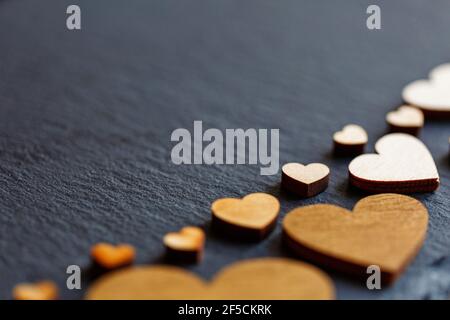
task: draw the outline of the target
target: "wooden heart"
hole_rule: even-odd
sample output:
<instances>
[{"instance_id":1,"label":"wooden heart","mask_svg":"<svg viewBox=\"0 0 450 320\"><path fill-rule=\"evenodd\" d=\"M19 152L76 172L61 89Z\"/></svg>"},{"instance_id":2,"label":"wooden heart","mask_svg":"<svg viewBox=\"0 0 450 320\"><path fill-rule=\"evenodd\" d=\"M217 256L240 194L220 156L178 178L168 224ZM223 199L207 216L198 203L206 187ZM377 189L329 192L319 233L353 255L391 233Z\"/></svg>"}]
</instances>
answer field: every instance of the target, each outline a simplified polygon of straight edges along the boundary
<instances>
[{"instance_id":1,"label":"wooden heart","mask_svg":"<svg viewBox=\"0 0 450 320\"><path fill-rule=\"evenodd\" d=\"M234 237L245 238L253 240L258 240L264 238L274 227L280 208L279 201L274 197L268 194L262 193L253 193L246 196L242 199L230 198L224 198L214 201L211 207L212 215L212 224L214 228L228 237Z\"/></svg>"},{"instance_id":2,"label":"wooden heart","mask_svg":"<svg viewBox=\"0 0 450 320\"><path fill-rule=\"evenodd\" d=\"M335 154L340 155L353 155L360 154L364 152L364 148L368 141L368 137L366 131L360 126L352 124L346 126L340 131L336 132L333 136L334 146L334 150Z\"/></svg>"},{"instance_id":3,"label":"wooden heart","mask_svg":"<svg viewBox=\"0 0 450 320\"><path fill-rule=\"evenodd\" d=\"M375 149L379 154L366 154L356 157L349 165L349 173L350 183L357 187L370 192L390 192L401 193L430 192L436 190L439 185L439 175L433 159L426 146L419 140L411 135L400 133L393 133L383 137L376 143Z\"/></svg>"},{"instance_id":4,"label":"wooden heart","mask_svg":"<svg viewBox=\"0 0 450 320\"><path fill-rule=\"evenodd\" d=\"M283 222L284 239L288 246L301 256L323 265L358 277L367 278L366 268L371 265L376 265L380 267L383 281L390 284L403 271L419 250L425 238L428 220L428 213L425 207L418 201L410 197L394 194L382 194L367 197L358 202L352 212L337 206L326 204L315 205L297 208L287 214Z\"/></svg>"},{"instance_id":5,"label":"wooden heart","mask_svg":"<svg viewBox=\"0 0 450 320\"><path fill-rule=\"evenodd\" d=\"M325 190L328 186L330 170L326 165L318 163L313 163L306 166L299 163L287 163L282 168L282 181L281 183L282 187L289 191L297 194L302 197L311 197Z\"/></svg>"},{"instance_id":6,"label":"wooden heart","mask_svg":"<svg viewBox=\"0 0 450 320\"><path fill-rule=\"evenodd\" d=\"M172 300L215 300L219 299L228 300L307 299L334 299L334 287L330 278L316 267L294 260L278 258L262 258L248 260L236 263L225 268L209 283L205 282L194 274L177 267L163 266L134 267L110 273L97 280L89 289L86 298L92 300L131 299L141 300L145 299Z\"/></svg>"},{"instance_id":7,"label":"wooden heart","mask_svg":"<svg viewBox=\"0 0 450 320\"><path fill-rule=\"evenodd\" d=\"M184 227L178 232L172 232L165 235L163 241L167 249L168 258L175 261L180 262L185 262L190 263L197 262L201 260L204 247L205 239L205 235L202 229L195 227Z\"/></svg>"},{"instance_id":8,"label":"wooden heart","mask_svg":"<svg viewBox=\"0 0 450 320\"><path fill-rule=\"evenodd\" d=\"M386 116L386 120L390 127L390 132L398 132L407 133L413 135L417 135L424 124L424 117L422 111L414 107L405 105L400 107L395 111L389 112Z\"/></svg>"},{"instance_id":9,"label":"wooden heart","mask_svg":"<svg viewBox=\"0 0 450 320\"><path fill-rule=\"evenodd\" d=\"M15 300L53 300L57 299L58 295L58 290L57 285L50 281L41 281L34 283L26 283L18 284L13 290L13 296Z\"/></svg>"},{"instance_id":10,"label":"wooden heart","mask_svg":"<svg viewBox=\"0 0 450 320\"><path fill-rule=\"evenodd\" d=\"M402 94L405 101L410 104L418 107L422 109L427 117L450 117L450 64L446 64L437 67L431 71L429 80L418 80L411 83L404 88Z\"/></svg>"},{"instance_id":11,"label":"wooden heart","mask_svg":"<svg viewBox=\"0 0 450 320\"><path fill-rule=\"evenodd\" d=\"M133 246L125 244L120 244L116 246L106 243L99 243L92 247L91 252L91 256L94 262L99 266L103 268L108 270L117 268L125 266L130 264L134 261L135 255L135 250Z\"/></svg>"}]
</instances>

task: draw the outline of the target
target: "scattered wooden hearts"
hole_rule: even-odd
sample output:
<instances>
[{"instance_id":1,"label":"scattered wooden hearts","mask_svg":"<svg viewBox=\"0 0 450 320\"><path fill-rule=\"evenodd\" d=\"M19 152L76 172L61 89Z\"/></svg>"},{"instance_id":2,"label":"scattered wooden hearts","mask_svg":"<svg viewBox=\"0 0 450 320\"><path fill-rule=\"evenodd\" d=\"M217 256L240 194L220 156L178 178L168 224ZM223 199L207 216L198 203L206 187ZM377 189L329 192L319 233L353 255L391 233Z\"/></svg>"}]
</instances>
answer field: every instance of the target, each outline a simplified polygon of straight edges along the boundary
<instances>
[{"instance_id":1,"label":"scattered wooden hearts","mask_svg":"<svg viewBox=\"0 0 450 320\"><path fill-rule=\"evenodd\" d=\"M225 198L214 201L211 207L212 213L212 224L213 228L222 233L227 237L240 238L252 240L260 240L270 233L274 226L279 213L280 207L279 201L274 197L268 194L262 193L253 193L246 196L242 199L230 198Z\"/></svg>"},{"instance_id":2,"label":"scattered wooden hearts","mask_svg":"<svg viewBox=\"0 0 450 320\"><path fill-rule=\"evenodd\" d=\"M187 300L215 300L219 299L228 300L311 299L334 299L334 286L331 280L325 273L313 266L293 260L278 258L262 258L247 260L233 264L225 268L209 283L205 282L192 273L176 267L166 266L133 267L107 274L95 282L89 289L86 298L93 300L130 299Z\"/></svg>"},{"instance_id":3,"label":"scattered wooden hearts","mask_svg":"<svg viewBox=\"0 0 450 320\"><path fill-rule=\"evenodd\" d=\"M318 163L313 163L306 166L299 163L287 163L282 168L282 180L281 184L283 188L302 197L311 197L325 190L328 186L330 170L326 165Z\"/></svg>"},{"instance_id":4,"label":"scattered wooden hearts","mask_svg":"<svg viewBox=\"0 0 450 320\"><path fill-rule=\"evenodd\" d=\"M407 85L402 91L403 98L407 103L421 108L426 117L437 118L450 118L450 64L444 64L433 69L430 74L428 80L417 80Z\"/></svg>"},{"instance_id":5,"label":"scattered wooden hearts","mask_svg":"<svg viewBox=\"0 0 450 320\"><path fill-rule=\"evenodd\" d=\"M58 289L55 283L48 281L41 281L34 283L26 283L18 284L13 290L13 298L16 300L54 300L58 298Z\"/></svg>"},{"instance_id":6,"label":"scattered wooden hearts","mask_svg":"<svg viewBox=\"0 0 450 320\"><path fill-rule=\"evenodd\" d=\"M340 131L336 132L333 137L334 143L334 151L335 155L342 156L347 156L356 155L360 154L364 152L364 148L368 141L368 137L366 131L360 126L351 124L346 126Z\"/></svg>"},{"instance_id":7,"label":"scattered wooden hearts","mask_svg":"<svg viewBox=\"0 0 450 320\"><path fill-rule=\"evenodd\" d=\"M169 260L177 262L188 263L193 263L198 262L202 259L205 240L205 235L203 230L197 227L183 227L179 232L175 232L169 233L165 235L163 241L166 247Z\"/></svg>"},{"instance_id":8,"label":"scattered wooden hearts","mask_svg":"<svg viewBox=\"0 0 450 320\"><path fill-rule=\"evenodd\" d=\"M427 209L418 201L410 197L394 194L381 194L367 197L358 202L352 212L337 206L325 204L314 205L298 208L288 213L283 222L284 239L287 245L298 254L305 258L328 267L362 278L367 278L366 268L371 265L380 266L382 282L392 283L406 267L420 249L426 235L428 216Z\"/></svg>"},{"instance_id":9,"label":"scattered wooden hearts","mask_svg":"<svg viewBox=\"0 0 450 320\"><path fill-rule=\"evenodd\" d=\"M91 252L91 256L94 262L99 266L105 269L109 270L113 269L118 268L132 264L135 258L135 250L133 246L125 244L120 244L116 246L106 243L99 243L92 247Z\"/></svg>"},{"instance_id":10,"label":"scattered wooden hearts","mask_svg":"<svg viewBox=\"0 0 450 320\"><path fill-rule=\"evenodd\" d=\"M393 133L383 137L375 144L375 149L378 154L369 154L361 155L354 159L349 165L349 175L350 183L355 186L366 191L379 193L384 192L406 193L423 192L431 192L437 189L439 185L439 175L433 159L426 146L419 140L411 135L400 133Z\"/></svg>"},{"instance_id":11,"label":"scattered wooden hearts","mask_svg":"<svg viewBox=\"0 0 450 320\"><path fill-rule=\"evenodd\" d=\"M405 133L417 136L424 124L424 116L421 110L410 106L405 105L400 107L395 111L389 112L386 117L386 120L390 127L390 132L396 132Z\"/></svg>"}]
</instances>

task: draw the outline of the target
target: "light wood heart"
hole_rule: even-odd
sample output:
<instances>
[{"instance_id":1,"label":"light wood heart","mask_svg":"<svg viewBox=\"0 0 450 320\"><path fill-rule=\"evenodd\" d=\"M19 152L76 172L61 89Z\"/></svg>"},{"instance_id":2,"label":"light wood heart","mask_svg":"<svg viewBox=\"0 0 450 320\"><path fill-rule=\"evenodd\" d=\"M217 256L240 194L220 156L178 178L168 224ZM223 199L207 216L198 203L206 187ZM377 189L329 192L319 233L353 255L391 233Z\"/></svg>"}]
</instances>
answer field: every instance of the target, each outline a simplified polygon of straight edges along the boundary
<instances>
[{"instance_id":1,"label":"light wood heart","mask_svg":"<svg viewBox=\"0 0 450 320\"><path fill-rule=\"evenodd\" d=\"M395 280L417 253L425 239L428 221L428 213L425 207L418 201L410 197L394 194L381 194L367 197L358 202L352 212L334 205L322 204L297 208L287 214L283 222L284 239L288 246L301 256L323 265L358 277L367 278L366 268L371 265L376 265L380 267L382 274L382 281L389 283Z\"/></svg>"},{"instance_id":2,"label":"light wood heart","mask_svg":"<svg viewBox=\"0 0 450 320\"><path fill-rule=\"evenodd\" d=\"M334 146L334 151L336 155L345 155L343 156L360 154L364 152L364 148L368 141L368 137L366 131L360 126L353 124L345 126L341 131L336 132L333 136Z\"/></svg>"},{"instance_id":3,"label":"light wood heart","mask_svg":"<svg viewBox=\"0 0 450 320\"><path fill-rule=\"evenodd\" d=\"M445 83L450 84L450 63L446 63L438 66L433 69L430 73L430 79L432 79L441 83Z\"/></svg>"},{"instance_id":4,"label":"light wood heart","mask_svg":"<svg viewBox=\"0 0 450 320\"><path fill-rule=\"evenodd\" d=\"M325 190L328 186L330 170L325 164L315 163L305 165L298 163L287 163L282 168L282 180L281 184L284 189L297 194L302 197L311 197Z\"/></svg>"},{"instance_id":5,"label":"light wood heart","mask_svg":"<svg viewBox=\"0 0 450 320\"><path fill-rule=\"evenodd\" d=\"M194 274L183 269L169 266L143 266L124 269L106 275L99 279L89 288L86 298L92 300L113 300L117 299L134 300L150 300L154 299L163 300L219 300L227 300L310 299L334 299L334 286L330 278L323 272L317 268L308 264L289 259L275 258L262 258L247 260L233 264L225 268L209 283L204 281Z\"/></svg>"},{"instance_id":6,"label":"light wood heart","mask_svg":"<svg viewBox=\"0 0 450 320\"><path fill-rule=\"evenodd\" d=\"M389 112L386 116L386 120L390 127L390 132L398 132L407 133L413 135L417 135L424 124L424 115L420 109L405 105L400 107L395 111Z\"/></svg>"},{"instance_id":7,"label":"light wood heart","mask_svg":"<svg viewBox=\"0 0 450 320\"><path fill-rule=\"evenodd\" d=\"M231 238L235 237L253 240L259 240L265 237L274 227L280 208L279 201L274 197L268 194L262 193L254 193L246 196L242 199L230 198L224 198L214 201L211 208L213 218L212 223L214 228L222 233L226 236Z\"/></svg>"},{"instance_id":8,"label":"light wood heart","mask_svg":"<svg viewBox=\"0 0 450 320\"><path fill-rule=\"evenodd\" d=\"M349 173L350 183L357 187L370 192L391 192L400 193L431 192L437 189L439 185L439 175L433 159L426 146L419 140L411 135L400 133L393 133L383 137L376 143L375 149L379 154L366 154L356 157L349 165Z\"/></svg>"},{"instance_id":9,"label":"light wood heart","mask_svg":"<svg viewBox=\"0 0 450 320\"><path fill-rule=\"evenodd\" d=\"M178 232L172 232L165 235L163 241L167 249L167 254L169 259L178 262L183 262L190 263L199 262L202 258L205 240L205 235L203 230L197 227L188 226L183 228Z\"/></svg>"},{"instance_id":10,"label":"light wood heart","mask_svg":"<svg viewBox=\"0 0 450 320\"><path fill-rule=\"evenodd\" d=\"M429 80L417 80L407 85L403 90L402 94L405 101L410 104L418 107L422 109L427 117L450 117L450 64L446 64L437 67L431 71Z\"/></svg>"}]
</instances>

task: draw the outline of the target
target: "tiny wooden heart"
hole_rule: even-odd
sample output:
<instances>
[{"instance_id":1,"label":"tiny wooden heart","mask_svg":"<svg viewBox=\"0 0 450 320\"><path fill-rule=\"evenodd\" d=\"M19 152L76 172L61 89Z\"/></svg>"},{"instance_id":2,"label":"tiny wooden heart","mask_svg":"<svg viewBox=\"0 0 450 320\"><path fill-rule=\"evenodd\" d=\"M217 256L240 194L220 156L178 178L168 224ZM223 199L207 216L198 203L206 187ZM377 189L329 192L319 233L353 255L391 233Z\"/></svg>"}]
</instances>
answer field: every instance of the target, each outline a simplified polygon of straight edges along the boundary
<instances>
[{"instance_id":1,"label":"tiny wooden heart","mask_svg":"<svg viewBox=\"0 0 450 320\"><path fill-rule=\"evenodd\" d=\"M95 263L100 266L106 269L112 269L124 266L131 264L134 260L135 256L135 250L132 246L125 244L120 244L116 246L106 243L99 243L92 247L91 252L91 256Z\"/></svg>"},{"instance_id":2,"label":"tiny wooden heart","mask_svg":"<svg viewBox=\"0 0 450 320\"><path fill-rule=\"evenodd\" d=\"M42 281L34 283L26 283L18 284L13 290L13 296L15 300L53 300L57 299L58 295L58 288L53 282L49 281Z\"/></svg>"},{"instance_id":3,"label":"tiny wooden heart","mask_svg":"<svg viewBox=\"0 0 450 320\"><path fill-rule=\"evenodd\" d=\"M274 197L268 194L262 193L254 193L246 196L242 199L230 198L225 198L214 201L211 207L213 219L213 227L226 235L230 237L241 237L254 240L261 239L267 235L274 227L280 208L279 201Z\"/></svg>"},{"instance_id":4,"label":"tiny wooden heart","mask_svg":"<svg viewBox=\"0 0 450 320\"><path fill-rule=\"evenodd\" d=\"M413 135L417 135L424 124L424 118L423 114L419 109L405 105L400 107L395 111L389 112L386 117L386 120L390 127L391 132L399 132L408 133Z\"/></svg>"},{"instance_id":5,"label":"tiny wooden heart","mask_svg":"<svg viewBox=\"0 0 450 320\"><path fill-rule=\"evenodd\" d=\"M184 227L178 232L172 232L165 235L163 241L167 249L169 259L174 260L178 262L186 262L191 263L200 261L201 259L205 241L205 235L202 229L195 227Z\"/></svg>"},{"instance_id":6,"label":"tiny wooden heart","mask_svg":"<svg viewBox=\"0 0 450 320\"><path fill-rule=\"evenodd\" d=\"M233 264L225 268L209 283L204 281L194 274L179 268L168 266L161 266L133 267L110 273L97 280L89 289L86 298L93 300L112 300L116 299L135 300L151 299L164 300L218 300L247 300L290 299L294 300L303 299L334 299L334 285L328 276L316 267L294 260L278 258L263 258L247 260Z\"/></svg>"},{"instance_id":7,"label":"tiny wooden heart","mask_svg":"<svg viewBox=\"0 0 450 320\"><path fill-rule=\"evenodd\" d=\"M393 133L383 137L376 143L375 149L379 154L366 154L356 157L349 165L349 170L350 182L355 186L364 190L372 192L390 192L401 193L430 192L436 190L439 185L439 175L433 159L426 146L419 140L411 135L400 133Z\"/></svg>"},{"instance_id":8,"label":"tiny wooden heart","mask_svg":"<svg viewBox=\"0 0 450 320\"><path fill-rule=\"evenodd\" d=\"M334 146L334 150L335 154L340 155L353 155L360 154L364 152L364 148L368 141L368 137L366 131L360 126L352 124L346 126L340 131L336 132L333 136Z\"/></svg>"},{"instance_id":9,"label":"tiny wooden heart","mask_svg":"<svg viewBox=\"0 0 450 320\"><path fill-rule=\"evenodd\" d=\"M335 133L333 137L334 141L340 144L347 145L359 144L363 144L367 143L368 139L366 131L360 126L352 124L345 126L342 130Z\"/></svg>"},{"instance_id":10,"label":"tiny wooden heart","mask_svg":"<svg viewBox=\"0 0 450 320\"><path fill-rule=\"evenodd\" d=\"M297 194L303 197L311 197L321 192L327 188L328 184L330 171L327 166L319 163L313 163L306 166L299 163L287 163L282 168L282 187L289 191Z\"/></svg>"},{"instance_id":11,"label":"tiny wooden heart","mask_svg":"<svg viewBox=\"0 0 450 320\"><path fill-rule=\"evenodd\" d=\"M450 64L446 64L437 67L431 71L429 80L417 80L407 85L403 90L402 94L405 101L410 104L421 108L427 116L436 117L441 117L439 118L450 116Z\"/></svg>"},{"instance_id":12,"label":"tiny wooden heart","mask_svg":"<svg viewBox=\"0 0 450 320\"><path fill-rule=\"evenodd\" d=\"M367 278L366 270L369 265L376 265L380 267L382 274L382 280L387 283L392 282L405 268L419 250L425 238L428 220L428 213L425 207L418 201L410 197L394 194L382 194L367 197L358 202L352 212L334 205L322 204L297 208L287 214L283 222L284 238L289 247L302 256L315 262L359 277Z\"/></svg>"}]
</instances>

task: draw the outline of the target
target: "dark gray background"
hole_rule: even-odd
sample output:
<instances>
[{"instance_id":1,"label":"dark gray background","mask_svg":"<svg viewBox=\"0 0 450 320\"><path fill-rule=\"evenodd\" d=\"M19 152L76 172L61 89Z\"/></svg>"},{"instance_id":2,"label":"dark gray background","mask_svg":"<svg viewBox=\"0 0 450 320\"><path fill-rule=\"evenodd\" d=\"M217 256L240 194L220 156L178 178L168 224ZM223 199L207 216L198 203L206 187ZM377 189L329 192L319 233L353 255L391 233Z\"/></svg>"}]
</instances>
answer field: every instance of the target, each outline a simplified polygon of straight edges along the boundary
<instances>
[{"instance_id":1,"label":"dark gray background","mask_svg":"<svg viewBox=\"0 0 450 320\"><path fill-rule=\"evenodd\" d=\"M389 1L261 1L98 0L80 1L44 0L1 0L0 5L0 298L9 298L11 288L18 282L52 278L64 289L66 265L77 264L86 269L89 265L89 247L98 241L129 242L138 248L138 263L161 263L164 252L161 239L164 234L186 225L202 225L208 233L205 261L191 269L208 279L228 263L253 257L290 255L280 245L280 224L269 238L257 244L238 244L221 239L209 231L210 205L214 199L260 191L280 196L283 215L297 206L315 203L331 203L350 208L364 195L347 188L347 160L335 159L330 154L332 133L351 121L364 126L370 135L370 151L377 138L385 133L384 114L400 104L402 86L425 75L433 66L450 61L450 1ZM331 182L327 191L313 199L299 200L279 192L279 176L259 176L259 166L176 166L170 162L170 133L177 128L192 128L193 120L203 120L205 128L281 128L280 151L281 161L323 162L332 168ZM447 298L450 292L450 238L448 138L450 134L449 123L427 123L422 136L434 156L441 175L442 186L435 194L416 195L429 208L430 220L427 240L419 255L395 285L378 292L369 292L363 284L333 274L339 298ZM368 31L365 25L365 10L370 2L382 5L382 31ZM80 4L82 11L82 31L71 32L65 28L66 6L73 3ZM83 292L62 289L62 298L80 298ZM90 283L85 276L84 288Z\"/></svg>"}]
</instances>

